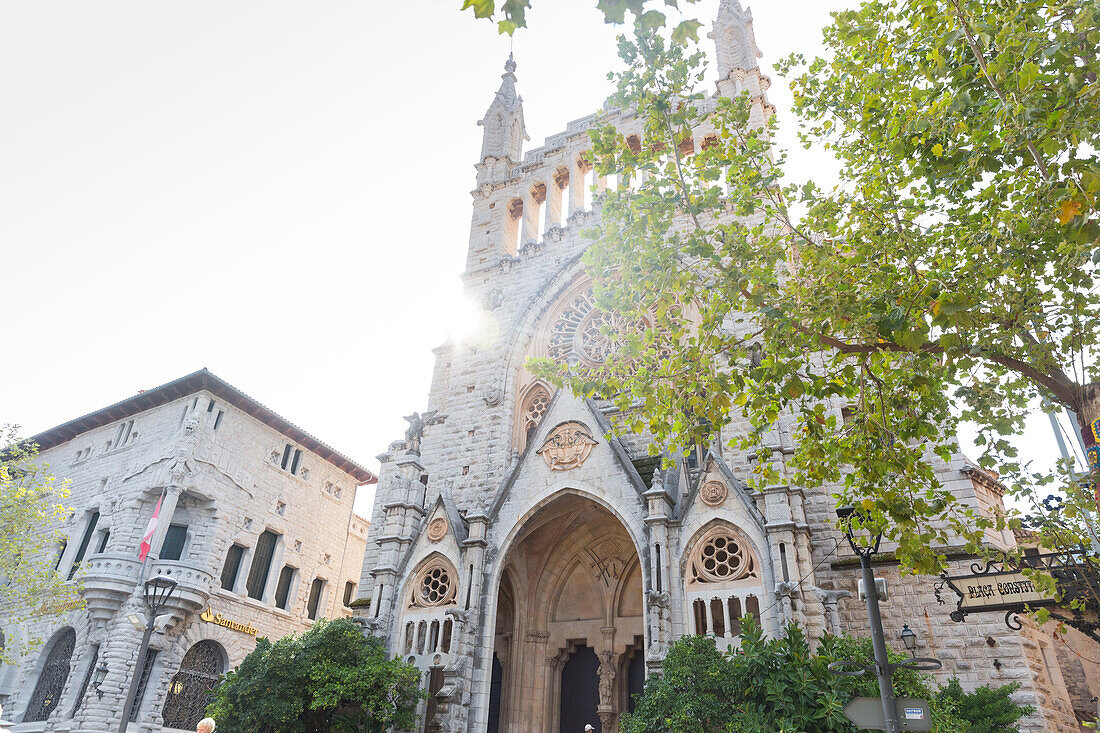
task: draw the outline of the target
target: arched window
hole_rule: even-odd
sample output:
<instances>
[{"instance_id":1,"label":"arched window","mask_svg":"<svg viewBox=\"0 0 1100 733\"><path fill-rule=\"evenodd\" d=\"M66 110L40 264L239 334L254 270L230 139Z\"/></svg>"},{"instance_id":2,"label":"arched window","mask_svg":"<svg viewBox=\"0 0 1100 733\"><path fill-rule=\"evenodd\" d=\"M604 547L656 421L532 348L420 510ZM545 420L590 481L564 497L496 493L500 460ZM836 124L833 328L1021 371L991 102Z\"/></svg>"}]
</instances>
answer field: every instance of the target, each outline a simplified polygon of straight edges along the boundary
<instances>
[{"instance_id":1,"label":"arched window","mask_svg":"<svg viewBox=\"0 0 1100 733\"><path fill-rule=\"evenodd\" d=\"M551 394L545 386L539 383L529 389L520 407L518 415L517 450L522 451L545 415L551 400Z\"/></svg>"},{"instance_id":2,"label":"arched window","mask_svg":"<svg viewBox=\"0 0 1100 733\"><path fill-rule=\"evenodd\" d=\"M46 659L40 673L23 722L35 722L46 721L57 706L66 684L70 672L76 637L75 630L67 626L58 635L45 653Z\"/></svg>"},{"instance_id":3,"label":"arched window","mask_svg":"<svg viewBox=\"0 0 1100 733\"><path fill-rule=\"evenodd\" d=\"M762 592L760 563L747 540L731 527L715 525L699 538L689 556L685 570L687 600L691 606L697 634L708 634L720 639L731 639L742 634L742 619L749 614L759 618L760 612L758 597Z\"/></svg>"},{"instance_id":4,"label":"arched window","mask_svg":"<svg viewBox=\"0 0 1100 733\"><path fill-rule=\"evenodd\" d=\"M186 653L177 672L171 681L163 709L164 727L188 730L194 730L198 722L205 717L206 709L210 701L210 693L219 682L225 668L226 655L221 645L211 639L194 644Z\"/></svg>"}]
</instances>

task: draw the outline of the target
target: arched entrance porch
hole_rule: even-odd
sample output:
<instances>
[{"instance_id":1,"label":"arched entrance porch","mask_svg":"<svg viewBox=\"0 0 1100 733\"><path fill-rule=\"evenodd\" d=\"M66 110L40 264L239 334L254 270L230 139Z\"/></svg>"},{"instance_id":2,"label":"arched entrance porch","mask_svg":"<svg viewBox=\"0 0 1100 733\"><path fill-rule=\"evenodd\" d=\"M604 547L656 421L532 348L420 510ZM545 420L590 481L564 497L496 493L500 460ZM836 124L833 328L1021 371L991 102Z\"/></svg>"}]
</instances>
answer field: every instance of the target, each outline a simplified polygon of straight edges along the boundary
<instances>
[{"instance_id":1,"label":"arched entrance porch","mask_svg":"<svg viewBox=\"0 0 1100 733\"><path fill-rule=\"evenodd\" d=\"M587 722L603 733L617 732L619 713L627 711L630 695L640 691L641 676L637 674L644 651L642 575L637 551L625 527L612 513L586 497L565 493L529 517L505 558L498 595L488 731L532 733L580 733Z\"/></svg>"}]
</instances>

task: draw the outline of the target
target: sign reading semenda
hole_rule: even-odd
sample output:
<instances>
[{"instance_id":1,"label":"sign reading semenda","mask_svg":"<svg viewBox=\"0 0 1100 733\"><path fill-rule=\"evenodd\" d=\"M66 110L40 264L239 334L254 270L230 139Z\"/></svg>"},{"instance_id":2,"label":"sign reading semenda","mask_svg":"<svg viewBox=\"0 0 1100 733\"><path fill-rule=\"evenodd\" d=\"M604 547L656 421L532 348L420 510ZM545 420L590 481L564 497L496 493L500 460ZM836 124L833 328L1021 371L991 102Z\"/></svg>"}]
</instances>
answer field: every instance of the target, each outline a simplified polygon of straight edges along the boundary
<instances>
[{"instance_id":1,"label":"sign reading semenda","mask_svg":"<svg viewBox=\"0 0 1100 733\"><path fill-rule=\"evenodd\" d=\"M225 618L221 613L216 613L209 607L199 616L203 621L216 624L230 629L236 631L254 636L258 635L258 630L249 623L245 624Z\"/></svg>"}]
</instances>

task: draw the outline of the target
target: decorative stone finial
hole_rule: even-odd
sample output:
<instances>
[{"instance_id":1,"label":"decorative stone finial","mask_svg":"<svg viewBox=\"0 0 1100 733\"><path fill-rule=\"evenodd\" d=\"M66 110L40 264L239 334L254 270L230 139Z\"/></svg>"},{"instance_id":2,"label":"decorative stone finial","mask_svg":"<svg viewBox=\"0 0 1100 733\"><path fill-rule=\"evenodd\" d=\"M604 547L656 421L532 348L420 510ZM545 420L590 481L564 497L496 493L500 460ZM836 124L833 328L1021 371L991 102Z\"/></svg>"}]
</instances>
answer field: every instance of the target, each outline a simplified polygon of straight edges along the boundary
<instances>
[{"instance_id":1,"label":"decorative stone finial","mask_svg":"<svg viewBox=\"0 0 1100 733\"><path fill-rule=\"evenodd\" d=\"M504 66L506 73L510 74L514 73L518 65L515 63L513 54L510 52L509 56Z\"/></svg>"}]
</instances>

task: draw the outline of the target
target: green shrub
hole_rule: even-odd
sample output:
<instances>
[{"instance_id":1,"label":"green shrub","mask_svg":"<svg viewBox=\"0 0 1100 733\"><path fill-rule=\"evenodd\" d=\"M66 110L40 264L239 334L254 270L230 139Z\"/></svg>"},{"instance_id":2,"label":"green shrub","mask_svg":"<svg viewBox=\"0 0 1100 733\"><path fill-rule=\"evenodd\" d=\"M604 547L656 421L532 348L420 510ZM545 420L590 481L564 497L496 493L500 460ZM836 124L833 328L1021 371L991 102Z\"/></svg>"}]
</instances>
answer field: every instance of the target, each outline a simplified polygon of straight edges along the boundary
<instances>
[{"instance_id":1,"label":"green shrub","mask_svg":"<svg viewBox=\"0 0 1100 733\"><path fill-rule=\"evenodd\" d=\"M664 662L662 674L650 676L632 714L622 716L621 733L856 733L857 728L843 716L842 709L853 697L879 697L875 675L839 676L828 670L828 663L842 659L869 660L873 657L871 640L845 636L824 636L817 652L812 654L804 634L796 625L789 625L783 638L766 639L755 620L744 619L740 649L730 652L717 651L712 637L687 636L673 644ZM931 674L900 668L893 675L896 696L927 699L931 710L935 733L1019 733L1014 723L1032 711L1010 700L1017 687L1012 685L994 689L983 687L965 694L956 679L940 689ZM891 662L902 662L908 657L891 651Z\"/></svg>"},{"instance_id":2,"label":"green shrub","mask_svg":"<svg viewBox=\"0 0 1100 733\"><path fill-rule=\"evenodd\" d=\"M413 666L388 657L381 640L365 637L357 625L347 618L320 622L304 634L288 636L273 642L264 637L236 669L228 673L216 691L208 712L216 720L219 733L380 733L392 727L411 728L415 723L416 704L422 696L418 670Z\"/></svg>"}]
</instances>

